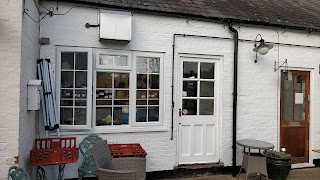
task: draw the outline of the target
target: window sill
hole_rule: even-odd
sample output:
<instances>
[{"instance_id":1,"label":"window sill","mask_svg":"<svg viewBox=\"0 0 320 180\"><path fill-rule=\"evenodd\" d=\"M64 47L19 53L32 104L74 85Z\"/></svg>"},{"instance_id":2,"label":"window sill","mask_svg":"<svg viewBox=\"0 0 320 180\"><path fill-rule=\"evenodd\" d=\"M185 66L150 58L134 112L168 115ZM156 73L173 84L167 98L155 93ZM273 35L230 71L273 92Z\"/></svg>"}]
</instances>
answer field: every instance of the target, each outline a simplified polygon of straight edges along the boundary
<instances>
[{"instance_id":1,"label":"window sill","mask_svg":"<svg viewBox=\"0 0 320 180\"><path fill-rule=\"evenodd\" d=\"M162 126L152 127L148 126L150 127L124 127L118 128L120 127L112 128L103 128L99 127L99 128L96 127L89 130L61 130L60 128L60 134L63 135L77 135L96 134L106 134L125 133L129 133L148 132L162 132L169 131L169 128L167 127ZM52 135L57 135L57 133L52 133Z\"/></svg>"}]
</instances>

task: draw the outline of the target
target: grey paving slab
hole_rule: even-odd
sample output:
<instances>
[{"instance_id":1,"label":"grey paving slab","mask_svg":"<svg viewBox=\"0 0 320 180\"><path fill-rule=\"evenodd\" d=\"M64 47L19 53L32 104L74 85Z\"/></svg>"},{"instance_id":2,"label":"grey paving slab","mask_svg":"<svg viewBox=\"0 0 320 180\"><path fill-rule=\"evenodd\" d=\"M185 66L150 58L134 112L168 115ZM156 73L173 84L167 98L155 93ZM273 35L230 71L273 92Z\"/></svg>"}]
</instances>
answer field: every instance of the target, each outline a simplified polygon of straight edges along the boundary
<instances>
[{"instance_id":1,"label":"grey paving slab","mask_svg":"<svg viewBox=\"0 0 320 180\"><path fill-rule=\"evenodd\" d=\"M307 168L303 169L297 169L291 170L287 180L320 180L320 168ZM233 175L214 175L212 176L193 177L191 178L179 178L179 180L236 180L237 178L231 176ZM254 174L253 174L248 177L248 180L259 180L259 176ZM239 180L245 180L245 175L246 174L242 173ZM262 176L261 180L265 180L267 179L263 176Z\"/></svg>"}]
</instances>

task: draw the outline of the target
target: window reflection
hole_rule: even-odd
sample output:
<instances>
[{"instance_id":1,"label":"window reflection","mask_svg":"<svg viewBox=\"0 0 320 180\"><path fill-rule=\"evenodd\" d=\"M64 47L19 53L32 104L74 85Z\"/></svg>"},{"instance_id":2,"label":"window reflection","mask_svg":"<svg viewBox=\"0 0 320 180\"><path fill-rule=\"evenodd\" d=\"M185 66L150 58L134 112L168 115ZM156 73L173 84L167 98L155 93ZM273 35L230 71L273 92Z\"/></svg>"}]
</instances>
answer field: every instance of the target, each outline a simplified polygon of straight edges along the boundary
<instances>
[{"instance_id":1,"label":"window reflection","mask_svg":"<svg viewBox=\"0 0 320 180\"><path fill-rule=\"evenodd\" d=\"M198 63L196 62L183 62L183 78L197 78L198 76Z\"/></svg>"}]
</instances>

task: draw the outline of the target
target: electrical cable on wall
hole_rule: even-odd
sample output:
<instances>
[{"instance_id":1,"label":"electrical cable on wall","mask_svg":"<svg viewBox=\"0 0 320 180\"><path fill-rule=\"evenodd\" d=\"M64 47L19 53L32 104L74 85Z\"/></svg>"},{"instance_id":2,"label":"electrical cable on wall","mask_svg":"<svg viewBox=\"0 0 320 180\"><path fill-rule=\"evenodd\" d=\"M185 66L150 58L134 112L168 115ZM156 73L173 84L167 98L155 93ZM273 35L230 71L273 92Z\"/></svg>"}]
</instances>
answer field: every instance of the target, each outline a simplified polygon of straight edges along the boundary
<instances>
[{"instance_id":1,"label":"electrical cable on wall","mask_svg":"<svg viewBox=\"0 0 320 180\"><path fill-rule=\"evenodd\" d=\"M80 6L76 6L72 7L67 11L65 13L57 14L52 14L55 15L65 15L69 13L73 8L79 7Z\"/></svg>"},{"instance_id":2,"label":"electrical cable on wall","mask_svg":"<svg viewBox=\"0 0 320 180\"><path fill-rule=\"evenodd\" d=\"M36 9L37 7L38 12L40 15L44 13L46 14L41 18L42 19L36 20L33 18L32 17L27 11L28 11L28 9L24 9L24 11L23 11L33 22L37 23L41 22L48 14L51 17L55 15L65 15L69 13L73 8L79 7L81 6L76 6L72 7L64 13L59 13L59 14L54 13L54 9L53 7L49 8L46 7L40 3L35 0L33 0L35 4ZM43 12L39 9L39 5L40 6L46 10L47 10L47 12ZM58 11L58 6L56 8Z\"/></svg>"},{"instance_id":3,"label":"electrical cable on wall","mask_svg":"<svg viewBox=\"0 0 320 180\"><path fill-rule=\"evenodd\" d=\"M36 23L38 23L44 19L48 14L49 16L49 13L47 13L40 19L38 21L33 18L27 13L27 12L25 8L24 12L30 19Z\"/></svg>"},{"instance_id":4,"label":"electrical cable on wall","mask_svg":"<svg viewBox=\"0 0 320 180\"><path fill-rule=\"evenodd\" d=\"M40 3L35 0L33 1L48 11L51 11L49 9L44 6Z\"/></svg>"}]
</instances>

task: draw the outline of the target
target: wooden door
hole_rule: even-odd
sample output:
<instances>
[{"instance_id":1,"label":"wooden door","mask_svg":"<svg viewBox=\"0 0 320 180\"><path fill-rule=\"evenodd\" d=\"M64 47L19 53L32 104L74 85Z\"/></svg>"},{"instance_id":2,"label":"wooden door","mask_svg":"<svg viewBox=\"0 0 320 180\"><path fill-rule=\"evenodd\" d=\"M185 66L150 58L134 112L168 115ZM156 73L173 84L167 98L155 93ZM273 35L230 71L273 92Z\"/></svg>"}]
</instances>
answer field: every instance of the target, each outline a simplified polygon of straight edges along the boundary
<instances>
[{"instance_id":1,"label":"wooden door","mask_svg":"<svg viewBox=\"0 0 320 180\"><path fill-rule=\"evenodd\" d=\"M217 127L218 115L217 111L219 94L218 92L219 88L218 67L219 59L209 58L181 57L180 88L179 105L180 103L179 122L179 164L207 163L218 162L218 138Z\"/></svg>"},{"instance_id":2,"label":"wooden door","mask_svg":"<svg viewBox=\"0 0 320 180\"><path fill-rule=\"evenodd\" d=\"M281 77L281 98L280 102L281 106L280 114L281 112L280 128L281 126L280 133L281 136L280 141L280 147L285 147L287 152L291 154L292 156L293 163L300 163L309 162L309 122L310 118L309 113L310 86L310 73L303 71L291 71L289 72L282 72Z\"/></svg>"}]
</instances>

